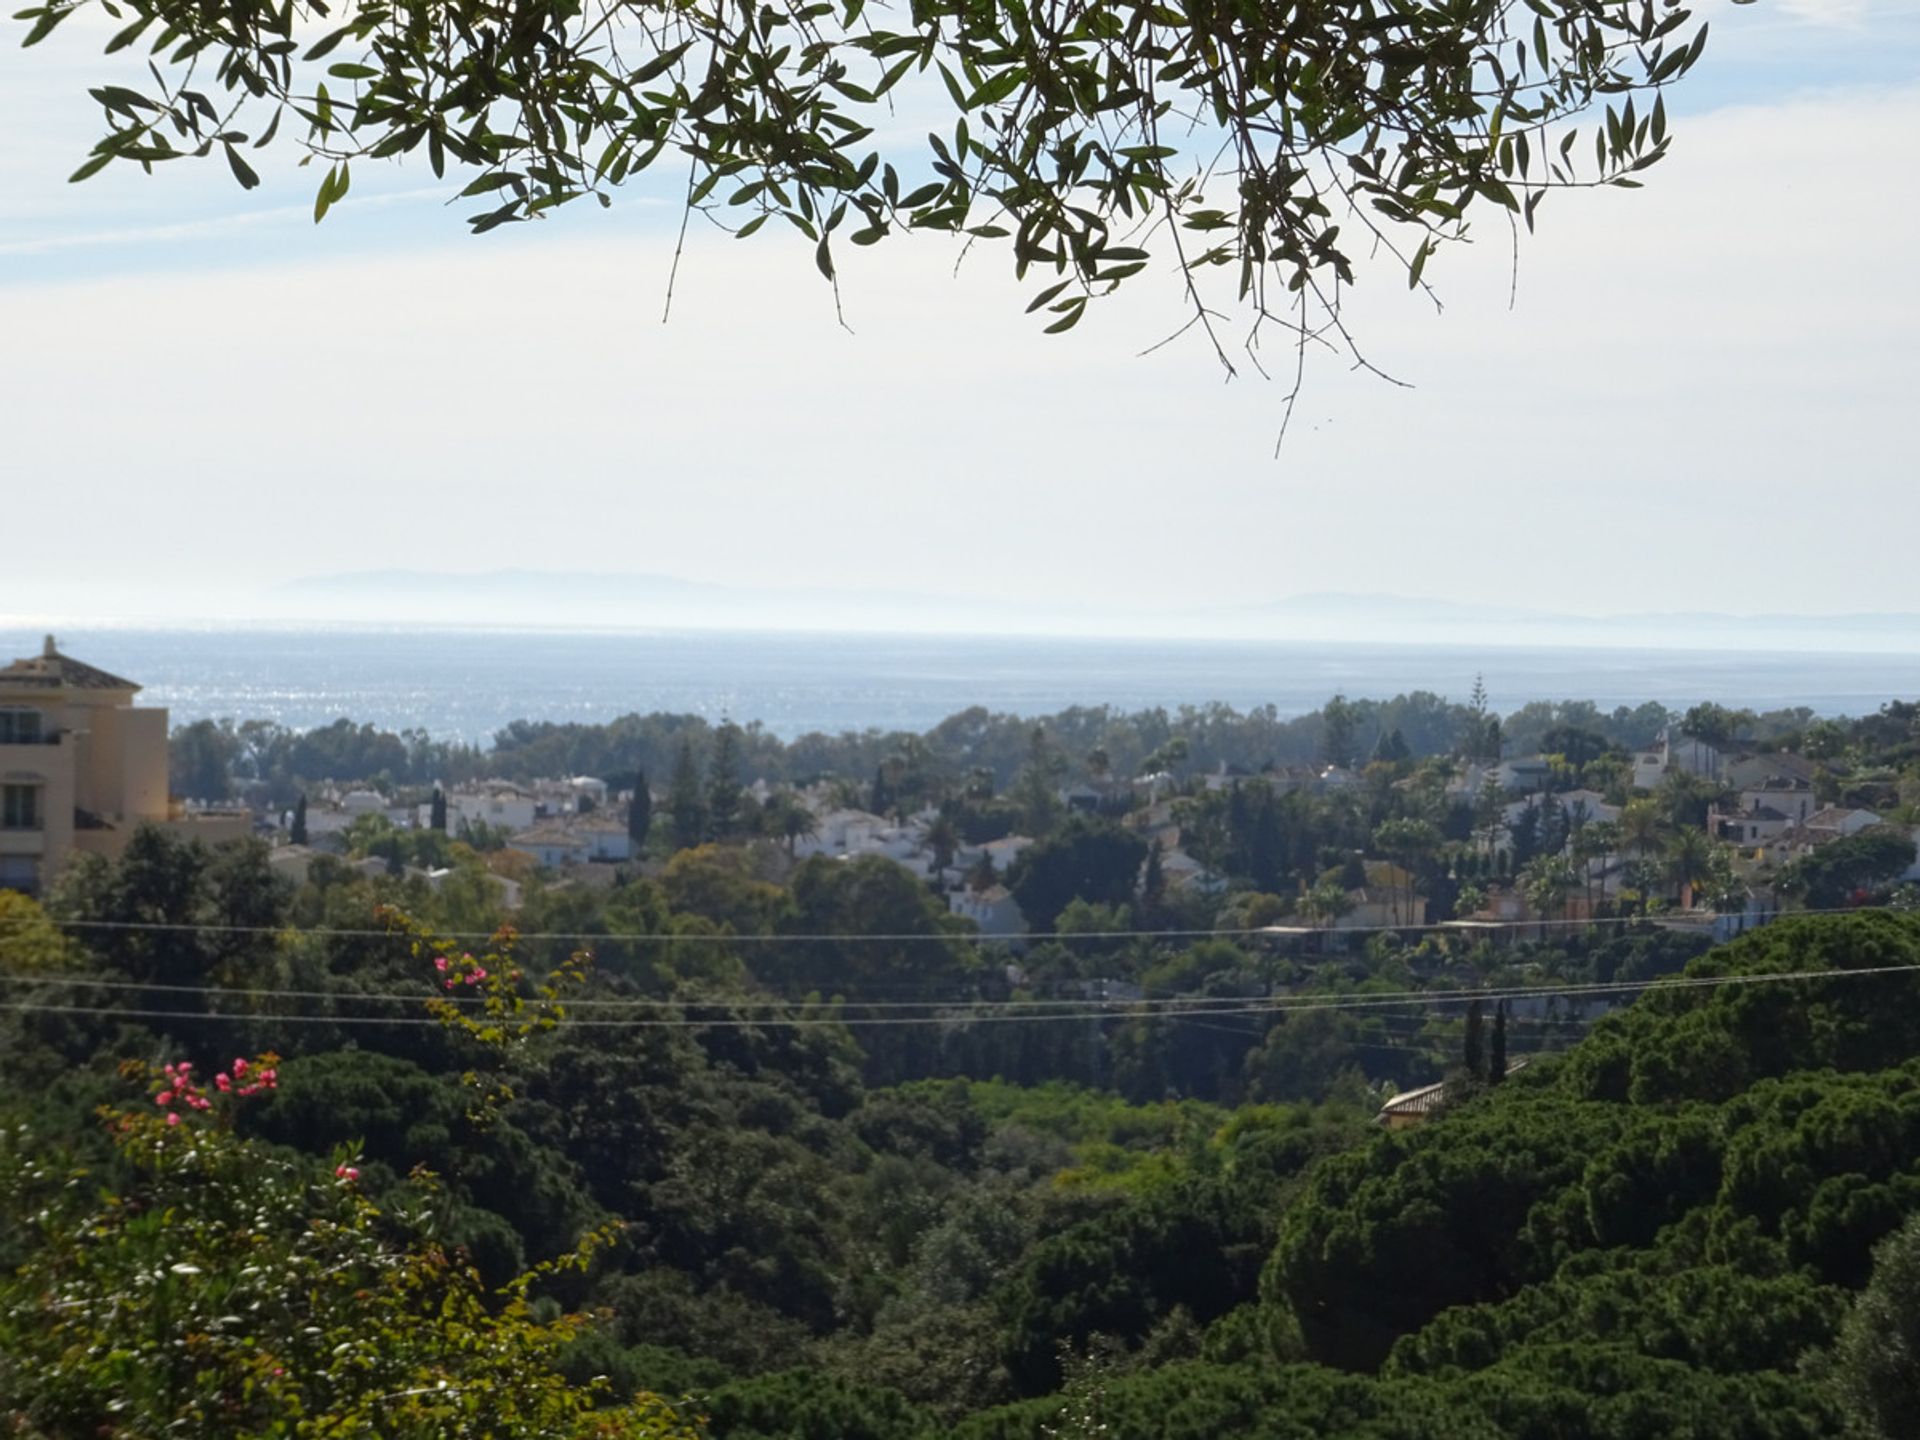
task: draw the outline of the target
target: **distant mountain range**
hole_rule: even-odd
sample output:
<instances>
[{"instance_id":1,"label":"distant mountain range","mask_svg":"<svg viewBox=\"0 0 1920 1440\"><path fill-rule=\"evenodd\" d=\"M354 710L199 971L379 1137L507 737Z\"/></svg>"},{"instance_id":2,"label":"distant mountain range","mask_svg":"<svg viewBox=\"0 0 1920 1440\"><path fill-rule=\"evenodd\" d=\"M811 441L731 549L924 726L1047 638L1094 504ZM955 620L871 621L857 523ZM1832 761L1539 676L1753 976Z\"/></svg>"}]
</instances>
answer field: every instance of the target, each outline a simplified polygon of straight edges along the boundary
<instances>
[{"instance_id":1,"label":"distant mountain range","mask_svg":"<svg viewBox=\"0 0 1920 1440\"><path fill-rule=\"evenodd\" d=\"M295 617L327 620L665 629L693 628L1141 635L1236 639L1610 645L1677 647L1920 649L1920 613L1867 612L1827 615L1652 611L1588 615L1375 593L1325 592L1232 606L1155 606L1093 612L1021 601L902 590L733 586L649 573L591 572L516 568L469 573L387 570L315 575L277 585L268 604L300 612Z\"/></svg>"}]
</instances>

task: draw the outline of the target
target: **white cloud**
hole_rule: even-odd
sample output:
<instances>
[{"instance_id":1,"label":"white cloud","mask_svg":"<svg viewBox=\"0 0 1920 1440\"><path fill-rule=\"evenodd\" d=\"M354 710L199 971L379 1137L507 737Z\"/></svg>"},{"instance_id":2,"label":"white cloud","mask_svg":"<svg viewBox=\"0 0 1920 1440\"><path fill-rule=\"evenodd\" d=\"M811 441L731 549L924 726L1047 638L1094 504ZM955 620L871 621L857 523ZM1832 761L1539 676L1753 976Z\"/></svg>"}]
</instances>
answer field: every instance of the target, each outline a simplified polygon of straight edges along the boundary
<instances>
[{"instance_id":1,"label":"white cloud","mask_svg":"<svg viewBox=\"0 0 1920 1440\"><path fill-rule=\"evenodd\" d=\"M1788 14L1812 24L1846 28L1858 28L1869 18L1871 7L1869 0L1781 0L1781 8Z\"/></svg>"}]
</instances>

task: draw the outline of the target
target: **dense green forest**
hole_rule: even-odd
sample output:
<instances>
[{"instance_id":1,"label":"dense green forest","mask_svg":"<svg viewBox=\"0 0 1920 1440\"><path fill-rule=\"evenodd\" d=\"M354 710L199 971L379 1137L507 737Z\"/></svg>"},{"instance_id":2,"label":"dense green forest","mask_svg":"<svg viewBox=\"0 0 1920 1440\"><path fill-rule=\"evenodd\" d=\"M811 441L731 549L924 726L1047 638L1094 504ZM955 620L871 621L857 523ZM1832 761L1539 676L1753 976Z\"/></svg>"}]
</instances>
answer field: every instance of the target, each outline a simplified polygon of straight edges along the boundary
<instances>
[{"instance_id":1,"label":"dense green forest","mask_svg":"<svg viewBox=\"0 0 1920 1440\"><path fill-rule=\"evenodd\" d=\"M1228 939L1060 937L1054 985L1011 971L887 862L807 863L778 885L718 864L596 892L534 888L517 937L434 939L434 927L465 930L475 901L338 865L294 890L248 845L210 852L143 831L120 861L80 863L42 909L13 897L0 911L7 1086L0 1101L0 1412L22 1436L258 1435L304 1433L712 1436L737 1440L1078 1436L1788 1436L1910 1434L1915 1255L1882 1245L1920 1204L1920 917L1879 912L1785 920L1719 949L1622 921L1550 946L1496 951L1438 940L1279 954ZM1465 1068L1465 992L1667 975L1755 980L1657 991L1624 1008L1515 1005L1501 1042L1533 1062L1498 1085ZM1385 1092L1450 1076L1445 1114L1392 1134L1369 1123ZM1155 977L1142 1002L1094 1006L1087 984L1104 973Z\"/></svg>"}]
</instances>

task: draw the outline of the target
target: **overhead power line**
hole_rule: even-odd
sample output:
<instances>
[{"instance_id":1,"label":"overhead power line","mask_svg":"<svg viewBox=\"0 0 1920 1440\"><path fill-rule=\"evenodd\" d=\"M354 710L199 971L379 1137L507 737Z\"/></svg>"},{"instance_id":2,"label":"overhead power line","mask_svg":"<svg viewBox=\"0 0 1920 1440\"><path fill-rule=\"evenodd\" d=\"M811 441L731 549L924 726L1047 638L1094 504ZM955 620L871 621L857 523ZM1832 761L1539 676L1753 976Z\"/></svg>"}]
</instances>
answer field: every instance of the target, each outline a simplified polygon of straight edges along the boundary
<instances>
[{"instance_id":1,"label":"overhead power line","mask_svg":"<svg viewBox=\"0 0 1920 1440\"><path fill-rule=\"evenodd\" d=\"M948 995L914 1000L866 1000L848 996L820 999L789 999L761 996L681 997L585 997L562 1002L566 1008L682 1011L705 1008L778 1011L913 1010L970 1011L1080 1009L1102 1012L1205 1013L1258 1003L1272 1009L1321 1008L1327 1002L1374 1005L1452 1003L1546 996L1599 996L1724 982L1725 977L1668 976L1640 980L1570 981L1563 984L1436 988L1337 994L1115 996L971 998ZM431 999L478 1007L483 996L438 990L366 992L296 988L177 984L46 971L0 973L0 983L258 999L328 1000L337 1003L423 1004Z\"/></svg>"},{"instance_id":2,"label":"overhead power line","mask_svg":"<svg viewBox=\"0 0 1920 1440\"><path fill-rule=\"evenodd\" d=\"M1670 978L1579 986L1409 992L1394 996L1296 996L1236 1002L1202 1010L1129 1010L1122 1005L1067 1011L1013 1010L1008 1002L969 1007L946 1007L946 1013L872 1016L792 1014L755 1017L669 1015L559 1018L556 1028L607 1029L914 1027L1132 1018L1173 1019L1389 1009L1417 1009L1454 1004L1559 996L1702 989L1813 981L1833 981L1920 972L1920 965L1908 964L1845 970L1816 970ZM135 1018L343 1025L440 1025L438 1017L173 1010L72 1005L28 1000L0 1002L0 1010ZM206 990L197 993L246 998L257 992Z\"/></svg>"},{"instance_id":3,"label":"overhead power line","mask_svg":"<svg viewBox=\"0 0 1920 1440\"><path fill-rule=\"evenodd\" d=\"M1663 925L1661 916L1617 916L1611 917L1436 922L1327 927L1285 926L1161 930L1137 929L1059 933L1030 931L1007 934L891 932L884 933L664 934L635 935L553 931L513 932L514 942L582 942L613 945L709 945L772 946L806 944L902 943L986 944L1061 942L1105 942L1134 939L1166 940L1280 938L1445 932L1470 936L1490 931L1595 928L1606 926ZM49 917L51 923L68 930L290 936L325 939L380 938L414 941L494 941L498 931L459 931L420 936L405 930L370 927L313 927L223 924L194 922L90 920ZM1766 912L1747 928L1777 920L1810 916L1895 912L1892 906L1877 905Z\"/></svg>"}]
</instances>

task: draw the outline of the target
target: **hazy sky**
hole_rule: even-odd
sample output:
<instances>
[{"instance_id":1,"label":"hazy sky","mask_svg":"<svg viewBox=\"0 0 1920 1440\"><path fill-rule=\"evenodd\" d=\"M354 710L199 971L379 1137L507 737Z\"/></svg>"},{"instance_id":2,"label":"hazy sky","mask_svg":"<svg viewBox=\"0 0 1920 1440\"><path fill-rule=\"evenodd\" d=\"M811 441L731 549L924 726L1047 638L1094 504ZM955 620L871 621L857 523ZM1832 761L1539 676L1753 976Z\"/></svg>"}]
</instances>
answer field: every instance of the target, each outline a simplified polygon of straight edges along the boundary
<instances>
[{"instance_id":1,"label":"hazy sky","mask_svg":"<svg viewBox=\"0 0 1920 1440\"><path fill-rule=\"evenodd\" d=\"M954 278L950 248L918 238L843 257L847 334L802 245L692 233L671 323L660 317L675 212L648 193L471 239L424 165L358 168L354 193L317 229L308 218L315 175L282 164L249 196L216 163L64 183L94 137L98 31L19 53L20 22L0 21L0 529L8 533L0 614L264 616L283 577L380 568L639 570L723 583L974 594L1053 615L1242 605L1311 591L1384 592L1568 612L1920 610L1920 493L1911 436L1920 371L1919 191L1903 170L1920 127L1920 7L1907 0L1788 0L1709 8L1715 35L1700 69L1671 96L1675 149L1641 191L1550 197L1508 306L1510 250L1496 223L1431 267L1447 309L1438 317L1388 268L1365 272L1349 316L1372 357L1413 389L1317 364L1281 457L1272 459L1284 388L1249 375L1229 384L1196 344L1135 357L1181 318L1174 281L1137 282L1064 337L1041 337L997 253L977 254Z\"/></svg>"}]
</instances>

